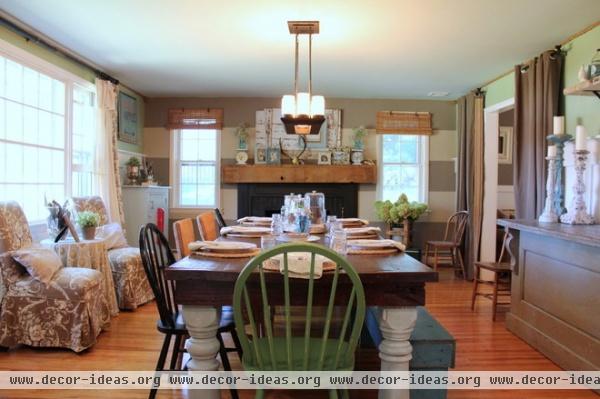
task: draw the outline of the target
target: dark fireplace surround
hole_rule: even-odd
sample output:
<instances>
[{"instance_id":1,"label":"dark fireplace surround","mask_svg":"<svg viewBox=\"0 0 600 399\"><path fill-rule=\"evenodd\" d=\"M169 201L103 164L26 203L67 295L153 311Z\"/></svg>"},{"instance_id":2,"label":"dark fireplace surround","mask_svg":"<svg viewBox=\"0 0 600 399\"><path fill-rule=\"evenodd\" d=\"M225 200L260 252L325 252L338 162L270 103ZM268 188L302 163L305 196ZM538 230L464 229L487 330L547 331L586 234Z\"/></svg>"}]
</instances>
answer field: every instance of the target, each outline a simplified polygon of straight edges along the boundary
<instances>
[{"instance_id":1,"label":"dark fireplace surround","mask_svg":"<svg viewBox=\"0 0 600 399\"><path fill-rule=\"evenodd\" d=\"M350 183L283 183L279 184L263 183L238 183L238 190L237 211L238 217L253 216L270 216L274 213L279 213L284 201L284 195L292 193L305 195L305 193L315 191L324 193L327 215L335 215L339 217L358 217L358 184Z\"/></svg>"}]
</instances>

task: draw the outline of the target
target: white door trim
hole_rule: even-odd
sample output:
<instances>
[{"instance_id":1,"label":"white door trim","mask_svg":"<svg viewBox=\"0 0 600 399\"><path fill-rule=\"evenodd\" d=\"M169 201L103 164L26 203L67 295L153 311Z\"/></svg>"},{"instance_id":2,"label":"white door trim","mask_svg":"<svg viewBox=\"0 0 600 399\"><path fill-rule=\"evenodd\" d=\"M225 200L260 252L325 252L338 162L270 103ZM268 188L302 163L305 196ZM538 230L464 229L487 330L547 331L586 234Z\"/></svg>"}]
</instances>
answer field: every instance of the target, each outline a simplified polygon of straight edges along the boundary
<instances>
[{"instance_id":1,"label":"white door trim","mask_svg":"<svg viewBox=\"0 0 600 399\"><path fill-rule=\"evenodd\" d=\"M484 190L483 213L481 245L480 252L480 261L494 261L496 256L496 233L497 213L498 175L498 145L499 123L499 114L514 107L514 98L509 99L493 105L484 109Z\"/></svg>"}]
</instances>

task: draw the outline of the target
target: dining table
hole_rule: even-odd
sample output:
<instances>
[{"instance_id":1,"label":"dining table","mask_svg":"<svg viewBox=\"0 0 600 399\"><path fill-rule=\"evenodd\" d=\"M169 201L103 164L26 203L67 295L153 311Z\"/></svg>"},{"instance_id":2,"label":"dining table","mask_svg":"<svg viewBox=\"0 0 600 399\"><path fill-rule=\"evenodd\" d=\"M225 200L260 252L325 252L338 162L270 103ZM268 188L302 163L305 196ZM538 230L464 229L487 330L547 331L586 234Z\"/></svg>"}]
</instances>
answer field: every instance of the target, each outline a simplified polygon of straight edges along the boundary
<instances>
[{"instance_id":1,"label":"dining table","mask_svg":"<svg viewBox=\"0 0 600 399\"><path fill-rule=\"evenodd\" d=\"M412 348L409 340L417 318L417 306L425 305L425 283L438 281L438 273L416 259L402 252L384 255L362 254L347 254L346 258L358 273L364 288L366 305L381 307L378 321L383 339L378 349L381 362L381 371L408 371ZM166 269L166 278L175 281L174 298L177 304L181 305L183 315L189 334L185 347L190 356L187 366L191 371L218 371L220 364L218 360L219 342L216 337L219 324L220 308L232 304L235 283L241 271L252 258L211 258L192 255L181 259ZM333 273L324 271L322 277L315 281L313 304L324 305L328 302ZM291 299L291 305L307 304L303 288L308 286L306 279L293 279L294 294ZM409 399L409 390L383 390L379 390L379 398L390 399ZM213 399L220 398L220 390L193 390L189 392L190 397ZM350 280L340 275L336 295L343 299L352 287ZM268 284L284 284L280 272L273 271L266 273ZM219 240L254 242L260 247L260 238L234 238L220 237ZM316 243L327 246L328 238L322 235ZM259 284L256 278L257 291Z\"/></svg>"}]
</instances>

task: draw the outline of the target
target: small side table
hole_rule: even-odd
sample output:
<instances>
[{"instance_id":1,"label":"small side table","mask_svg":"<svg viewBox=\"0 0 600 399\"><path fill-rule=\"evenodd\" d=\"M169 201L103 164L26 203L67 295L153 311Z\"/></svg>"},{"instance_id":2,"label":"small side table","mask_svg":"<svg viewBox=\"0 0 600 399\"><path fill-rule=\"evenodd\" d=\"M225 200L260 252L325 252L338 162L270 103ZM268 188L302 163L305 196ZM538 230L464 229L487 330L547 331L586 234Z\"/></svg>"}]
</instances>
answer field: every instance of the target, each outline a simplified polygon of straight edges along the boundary
<instances>
[{"instance_id":1,"label":"small side table","mask_svg":"<svg viewBox=\"0 0 600 399\"><path fill-rule=\"evenodd\" d=\"M110 316L116 316L119 312L114 283L109 261L108 254L104 240L83 240L77 243L72 239L68 239L62 240L56 243L50 239L40 241L43 246L53 249L61 258L65 267L84 267L93 269L99 271L103 277L103 289L109 306Z\"/></svg>"}]
</instances>

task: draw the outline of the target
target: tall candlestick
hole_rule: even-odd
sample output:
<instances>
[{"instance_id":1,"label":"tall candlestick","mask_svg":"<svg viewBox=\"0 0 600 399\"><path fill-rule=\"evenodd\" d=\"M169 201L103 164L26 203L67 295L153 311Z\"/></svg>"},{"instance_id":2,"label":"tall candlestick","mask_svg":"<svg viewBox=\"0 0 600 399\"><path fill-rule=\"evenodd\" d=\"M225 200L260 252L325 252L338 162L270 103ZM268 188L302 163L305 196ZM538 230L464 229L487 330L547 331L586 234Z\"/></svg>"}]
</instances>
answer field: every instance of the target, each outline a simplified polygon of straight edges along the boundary
<instances>
[{"instance_id":1,"label":"tall candlestick","mask_svg":"<svg viewBox=\"0 0 600 399\"><path fill-rule=\"evenodd\" d=\"M576 151L580 151L587 150L587 133L585 127L581 125L577 125L576 130L576 136L575 149Z\"/></svg>"},{"instance_id":2,"label":"tall candlestick","mask_svg":"<svg viewBox=\"0 0 600 399\"><path fill-rule=\"evenodd\" d=\"M586 189L584 178L584 174L589 151L585 150L575 150L575 164L576 180L573 188L574 190L574 197L567 214L563 214L560 218L560 222L567 224L594 224L595 222L594 217L587 212L587 208L584 197Z\"/></svg>"},{"instance_id":3,"label":"tall candlestick","mask_svg":"<svg viewBox=\"0 0 600 399\"><path fill-rule=\"evenodd\" d=\"M553 121L553 131L554 135L564 135L565 131L564 130L564 116L554 116Z\"/></svg>"},{"instance_id":4,"label":"tall candlestick","mask_svg":"<svg viewBox=\"0 0 600 399\"><path fill-rule=\"evenodd\" d=\"M562 180L563 164L563 149L565 143L572 139L571 135L567 134L557 135L553 134L548 136L547 137L548 141L552 143L556 148L556 155L554 171L555 175L554 184L555 189L554 200L554 211L556 215L560 216L566 211L564 207L564 193Z\"/></svg>"},{"instance_id":5,"label":"tall candlestick","mask_svg":"<svg viewBox=\"0 0 600 399\"><path fill-rule=\"evenodd\" d=\"M543 213L539 216L538 221L545 223L554 223L559 220L559 216L556 212L556 167L559 162L555 152L557 148L554 144L548 147L548 155L546 159L548 160L548 170L546 188L546 194L545 205Z\"/></svg>"}]
</instances>

